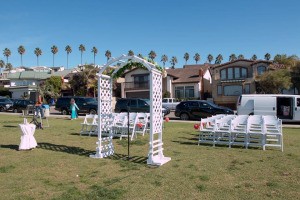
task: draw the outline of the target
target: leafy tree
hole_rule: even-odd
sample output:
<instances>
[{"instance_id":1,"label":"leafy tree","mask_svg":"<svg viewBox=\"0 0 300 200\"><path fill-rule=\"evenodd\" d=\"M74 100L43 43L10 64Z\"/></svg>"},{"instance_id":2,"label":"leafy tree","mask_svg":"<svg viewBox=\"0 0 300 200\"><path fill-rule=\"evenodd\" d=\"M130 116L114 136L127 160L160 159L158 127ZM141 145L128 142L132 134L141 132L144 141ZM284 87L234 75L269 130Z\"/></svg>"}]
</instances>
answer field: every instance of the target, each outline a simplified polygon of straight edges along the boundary
<instances>
[{"instance_id":1,"label":"leafy tree","mask_svg":"<svg viewBox=\"0 0 300 200\"><path fill-rule=\"evenodd\" d=\"M220 54L216 57L215 64L221 64L222 60L223 60L223 56Z\"/></svg>"},{"instance_id":2,"label":"leafy tree","mask_svg":"<svg viewBox=\"0 0 300 200\"><path fill-rule=\"evenodd\" d=\"M79 50L81 53L81 67L82 65L82 56L84 51L86 51L85 47L82 43L81 45L80 43Z\"/></svg>"},{"instance_id":3,"label":"leafy tree","mask_svg":"<svg viewBox=\"0 0 300 200\"><path fill-rule=\"evenodd\" d=\"M164 54L163 56L162 54L161 61L162 63L163 61L163 65L165 68L165 64L168 60L168 56Z\"/></svg>"},{"instance_id":4,"label":"leafy tree","mask_svg":"<svg viewBox=\"0 0 300 200\"><path fill-rule=\"evenodd\" d=\"M128 51L128 56L133 56L134 54L135 53L131 50Z\"/></svg>"},{"instance_id":5,"label":"leafy tree","mask_svg":"<svg viewBox=\"0 0 300 200\"><path fill-rule=\"evenodd\" d=\"M198 60L199 62L201 58L199 53L196 53L193 58L194 58L194 60L196 61L196 65L198 62Z\"/></svg>"},{"instance_id":6,"label":"leafy tree","mask_svg":"<svg viewBox=\"0 0 300 200\"><path fill-rule=\"evenodd\" d=\"M264 57L265 57L265 60L270 60L271 59L271 55L268 53L266 53Z\"/></svg>"},{"instance_id":7,"label":"leafy tree","mask_svg":"<svg viewBox=\"0 0 300 200\"><path fill-rule=\"evenodd\" d=\"M51 47L51 51L53 55L53 68L54 66L54 57L57 52L58 54L58 47L54 45Z\"/></svg>"},{"instance_id":8,"label":"leafy tree","mask_svg":"<svg viewBox=\"0 0 300 200\"><path fill-rule=\"evenodd\" d=\"M11 69L12 71L13 67L11 63L7 63L6 65L6 69L10 71Z\"/></svg>"},{"instance_id":9,"label":"leafy tree","mask_svg":"<svg viewBox=\"0 0 300 200\"><path fill-rule=\"evenodd\" d=\"M39 66L39 56L43 55L42 54L42 50L41 49L37 47L36 49L35 47L34 53L37 57L37 66Z\"/></svg>"},{"instance_id":10,"label":"leafy tree","mask_svg":"<svg viewBox=\"0 0 300 200\"><path fill-rule=\"evenodd\" d=\"M154 61L154 59L155 59L157 55L156 55L155 51L151 50L149 54L148 55L151 60Z\"/></svg>"},{"instance_id":11,"label":"leafy tree","mask_svg":"<svg viewBox=\"0 0 300 200\"><path fill-rule=\"evenodd\" d=\"M270 94L280 94L283 89L289 89L291 86L292 85L290 73L287 69L279 69L281 70L269 71L268 71L264 73L260 76L258 77L258 81L263 93Z\"/></svg>"},{"instance_id":12,"label":"leafy tree","mask_svg":"<svg viewBox=\"0 0 300 200\"><path fill-rule=\"evenodd\" d=\"M67 70L68 68L68 59L69 55L72 51L72 49L70 45L67 45L65 48L66 53L67 51Z\"/></svg>"},{"instance_id":13,"label":"leafy tree","mask_svg":"<svg viewBox=\"0 0 300 200\"><path fill-rule=\"evenodd\" d=\"M244 55L240 54L239 56L238 54L238 59L244 59Z\"/></svg>"},{"instance_id":14,"label":"leafy tree","mask_svg":"<svg viewBox=\"0 0 300 200\"><path fill-rule=\"evenodd\" d=\"M6 67L5 66L5 62L2 60L0 60L0 67L1 71L0 71L2 74L2 68Z\"/></svg>"},{"instance_id":15,"label":"leafy tree","mask_svg":"<svg viewBox=\"0 0 300 200\"><path fill-rule=\"evenodd\" d=\"M96 66L95 63L95 57L98 52L98 49L94 46L91 51L93 53L94 59L94 66Z\"/></svg>"},{"instance_id":16,"label":"leafy tree","mask_svg":"<svg viewBox=\"0 0 300 200\"><path fill-rule=\"evenodd\" d=\"M231 54L229 57L229 61L231 62L237 60L237 58L235 54Z\"/></svg>"},{"instance_id":17,"label":"leafy tree","mask_svg":"<svg viewBox=\"0 0 300 200\"><path fill-rule=\"evenodd\" d=\"M300 62L299 58L295 55L288 56L285 54L279 55L281 54L276 54L278 55L274 56L274 63L282 64L283 65L290 71L291 75L291 79L294 86L300 91Z\"/></svg>"},{"instance_id":18,"label":"leafy tree","mask_svg":"<svg viewBox=\"0 0 300 200\"><path fill-rule=\"evenodd\" d=\"M187 61L189 60L189 53L186 52L184 55L184 59L185 59L187 65Z\"/></svg>"},{"instance_id":19,"label":"leafy tree","mask_svg":"<svg viewBox=\"0 0 300 200\"><path fill-rule=\"evenodd\" d=\"M20 45L18 48L18 53L20 54L21 58L21 66L23 66L23 58L22 60L23 53L24 55L26 51L24 46Z\"/></svg>"},{"instance_id":20,"label":"leafy tree","mask_svg":"<svg viewBox=\"0 0 300 200\"><path fill-rule=\"evenodd\" d=\"M73 78L71 79L70 84L74 94L80 96L86 96L90 94L88 93L92 93L91 88L93 91L95 97L95 90L97 86L97 75L96 77L97 70L98 69L91 65L85 65L84 69L82 72L74 74Z\"/></svg>"},{"instance_id":21,"label":"leafy tree","mask_svg":"<svg viewBox=\"0 0 300 200\"><path fill-rule=\"evenodd\" d=\"M256 59L257 61L257 56L254 54L251 58L251 60L255 61Z\"/></svg>"},{"instance_id":22,"label":"leafy tree","mask_svg":"<svg viewBox=\"0 0 300 200\"><path fill-rule=\"evenodd\" d=\"M47 101L51 99L52 98L58 98L60 95L61 90L62 86L61 77L59 76L51 76L51 77L41 84L39 89L41 93L41 94Z\"/></svg>"},{"instance_id":23,"label":"leafy tree","mask_svg":"<svg viewBox=\"0 0 300 200\"><path fill-rule=\"evenodd\" d=\"M213 57L210 53L207 57L208 63L209 61L210 65L213 59Z\"/></svg>"},{"instance_id":24,"label":"leafy tree","mask_svg":"<svg viewBox=\"0 0 300 200\"><path fill-rule=\"evenodd\" d=\"M178 61L177 62L177 57L175 56L174 55L171 59L170 64L171 62L171 68L174 69L175 69L175 65L176 65Z\"/></svg>"},{"instance_id":25,"label":"leafy tree","mask_svg":"<svg viewBox=\"0 0 300 200\"><path fill-rule=\"evenodd\" d=\"M6 58L7 59L6 63L8 63L8 57L11 56L11 52L10 49L6 48L3 50L3 54Z\"/></svg>"},{"instance_id":26,"label":"leafy tree","mask_svg":"<svg viewBox=\"0 0 300 200\"><path fill-rule=\"evenodd\" d=\"M105 55L107 58L107 62L111 57L111 52L108 50L106 50Z\"/></svg>"}]
</instances>

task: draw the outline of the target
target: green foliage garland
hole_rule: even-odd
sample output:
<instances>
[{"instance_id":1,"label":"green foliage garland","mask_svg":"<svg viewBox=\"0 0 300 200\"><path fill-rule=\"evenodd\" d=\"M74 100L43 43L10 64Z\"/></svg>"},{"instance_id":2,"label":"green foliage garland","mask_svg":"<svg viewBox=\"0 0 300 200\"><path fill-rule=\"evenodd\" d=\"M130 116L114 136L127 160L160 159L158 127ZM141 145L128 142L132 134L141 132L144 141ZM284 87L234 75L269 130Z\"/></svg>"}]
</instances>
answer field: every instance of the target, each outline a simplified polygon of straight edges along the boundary
<instances>
[{"instance_id":1,"label":"green foliage garland","mask_svg":"<svg viewBox=\"0 0 300 200\"><path fill-rule=\"evenodd\" d=\"M148 70L143 64L138 62L133 62L131 61L129 62L116 72L113 76L114 79L118 78L123 75L126 70L131 70L135 68L139 68L143 69ZM151 60L147 58L143 58L146 60L150 63L154 64L157 70L161 71L162 72L163 72L163 68L156 63L155 63ZM111 75L114 71L115 70L110 70L112 71L108 72L108 75Z\"/></svg>"}]
</instances>

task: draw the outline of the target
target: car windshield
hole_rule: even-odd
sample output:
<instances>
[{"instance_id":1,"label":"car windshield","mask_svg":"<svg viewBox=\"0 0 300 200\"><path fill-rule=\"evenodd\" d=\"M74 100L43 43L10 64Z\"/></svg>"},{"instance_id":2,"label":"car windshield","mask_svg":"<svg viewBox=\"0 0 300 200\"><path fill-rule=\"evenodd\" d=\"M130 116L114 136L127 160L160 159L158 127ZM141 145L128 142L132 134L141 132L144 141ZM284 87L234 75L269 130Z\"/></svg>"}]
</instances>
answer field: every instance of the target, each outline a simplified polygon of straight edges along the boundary
<instances>
[{"instance_id":1,"label":"car windshield","mask_svg":"<svg viewBox=\"0 0 300 200\"><path fill-rule=\"evenodd\" d=\"M205 102L213 107L217 107L219 106L211 102L206 101L208 102Z\"/></svg>"},{"instance_id":2,"label":"car windshield","mask_svg":"<svg viewBox=\"0 0 300 200\"><path fill-rule=\"evenodd\" d=\"M149 106L150 104L150 100L148 99L143 99Z\"/></svg>"}]
</instances>

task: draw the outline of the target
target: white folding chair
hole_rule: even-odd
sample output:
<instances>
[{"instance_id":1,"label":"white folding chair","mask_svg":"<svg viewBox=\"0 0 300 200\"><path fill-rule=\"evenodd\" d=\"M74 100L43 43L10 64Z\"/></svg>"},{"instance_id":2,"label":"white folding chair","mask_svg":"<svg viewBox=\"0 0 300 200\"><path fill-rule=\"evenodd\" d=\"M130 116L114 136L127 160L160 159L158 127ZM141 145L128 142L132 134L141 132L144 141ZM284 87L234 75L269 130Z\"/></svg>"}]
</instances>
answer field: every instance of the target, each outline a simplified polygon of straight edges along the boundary
<instances>
[{"instance_id":1,"label":"white folding chair","mask_svg":"<svg viewBox=\"0 0 300 200\"><path fill-rule=\"evenodd\" d=\"M265 146L268 147L279 147L283 152L283 141L282 124L282 120L274 116L263 116L263 128L265 136Z\"/></svg>"},{"instance_id":2,"label":"white folding chair","mask_svg":"<svg viewBox=\"0 0 300 200\"><path fill-rule=\"evenodd\" d=\"M260 115L252 115L248 117L247 124L247 143L246 148L248 148L250 146L262 147L263 150L265 150L265 135L263 129L263 123L262 116Z\"/></svg>"},{"instance_id":3,"label":"white folding chair","mask_svg":"<svg viewBox=\"0 0 300 200\"><path fill-rule=\"evenodd\" d=\"M87 114L84 119L83 123L81 123L82 127L80 133L80 135L85 134L89 134L91 129L92 126L93 128L93 123L95 115L93 114Z\"/></svg>"}]
</instances>

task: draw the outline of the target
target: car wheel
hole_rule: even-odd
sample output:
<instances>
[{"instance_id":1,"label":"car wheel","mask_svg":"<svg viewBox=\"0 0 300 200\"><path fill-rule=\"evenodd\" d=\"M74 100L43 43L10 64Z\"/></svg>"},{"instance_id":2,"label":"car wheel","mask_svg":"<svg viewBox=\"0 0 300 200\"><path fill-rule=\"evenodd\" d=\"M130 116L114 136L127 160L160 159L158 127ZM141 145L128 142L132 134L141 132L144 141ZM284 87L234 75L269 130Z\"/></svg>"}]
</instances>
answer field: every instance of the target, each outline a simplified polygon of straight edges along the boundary
<instances>
[{"instance_id":1,"label":"car wheel","mask_svg":"<svg viewBox=\"0 0 300 200\"><path fill-rule=\"evenodd\" d=\"M95 109L91 109L89 113L91 114L95 114L93 115L97 114L97 111Z\"/></svg>"},{"instance_id":2,"label":"car wheel","mask_svg":"<svg viewBox=\"0 0 300 200\"><path fill-rule=\"evenodd\" d=\"M18 111L16 108L14 109L13 110L14 113L18 113Z\"/></svg>"},{"instance_id":3,"label":"car wheel","mask_svg":"<svg viewBox=\"0 0 300 200\"><path fill-rule=\"evenodd\" d=\"M68 111L65 109L64 109L61 111L62 115L68 115Z\"/></svg>"},{"instance_id":4,"label":"car wheel","mask_svg":"<svg viewBox=\"0 0 300 200\"><path fill-rule=\"evenodd\" d=\"M4 112L4 108L2 107L0 107L0 112Z\"/></svg>"},{"instance_id":5,"label":"car wheel","mask_svg":"<svg viewBox=\"0 0 300 200\"><path fill-rule=\"evenodd\" d=\"M189 120L189 115L187 113L183 113L180 115L180 119L183 120Z\"/></svg>"}]
</instances>

